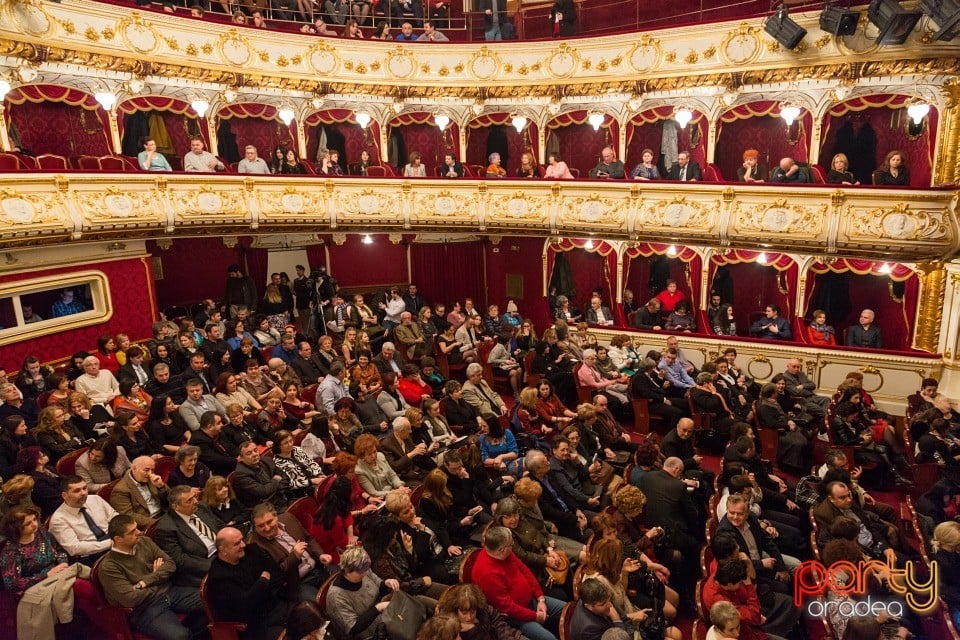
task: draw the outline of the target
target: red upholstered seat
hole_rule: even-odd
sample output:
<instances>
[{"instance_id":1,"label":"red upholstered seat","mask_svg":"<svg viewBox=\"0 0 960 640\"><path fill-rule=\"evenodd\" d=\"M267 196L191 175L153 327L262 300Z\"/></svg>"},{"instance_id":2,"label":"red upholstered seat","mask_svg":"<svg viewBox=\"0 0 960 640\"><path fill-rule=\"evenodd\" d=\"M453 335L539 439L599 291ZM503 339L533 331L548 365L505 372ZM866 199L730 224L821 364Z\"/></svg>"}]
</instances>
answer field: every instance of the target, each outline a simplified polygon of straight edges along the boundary
<instances>
[{"instance_id":1,"label":"red upholstered seat","mask_svg":"<svg viewBox=\"0 0 960 640\"><path fill-rule=\"evenodd\" d=\"M76 471L76 460L89 450L85 447L81 448L66 454L57 461L56 468L57 473L63 476L75 475Z\"/></svg>"},{"instance_id":2,"label":"red upholstered seat","mask_svg":"<svg viewBox=\"0 0 960 640\"><path fill-rule=\"evenodd\" d=\"M389 175L385 167L381 165L373 165L367 167L367 177L386 177Z\"/></svg>"},{"instance_id":3,"label":"red upholstered seat","mask_svg":"<svg viewBox=\"0 0 960 640\"><path fill-rule=\"evenodd\" d=\"M17 155L12 153L0 153L0 171L9 171L11 172L23 170L23 167Z\"/></svg>"},{"instance_id":4,"label":"red upholstered seat","mask_svg":"<svg viewBox=\"0 0 960 640\"><path fill-rule=\"evenodd\" d=\"M308 532L313 522L313 518L319 507L317 502L312 496L305 496L298 499L288 506L287 512L293 515L304 528Z\"/></svg>"},{"instance_id":5,"label":"red upholstered seat","mask_svg":"<svg viewBox=\"0 0 960 640\"><path fill-rule=\"evenodd\" d=\"M60 171L69 169L68 161L64 156L53 154L43 154L36 157L36 163L41 170Z\"/></svg>"},{"instance_id":6,"label":"red upholstered seat","mask_svg":"<svg viewBox=\"0 0 960 640\"><path fill-rule=\"evenodd\" d=\"M122 172L130 170L130 166L121 157L117 156L108 155L99 157L99 165L102 171L111 171Z\"/></svg>"},{"instance_id":7,"label":"red upholstered seat","mask_svg":"<svg viewBox=\"0 0 960 640\"><path fill-rule=\"evenodd\" d=\"M84 171L101 171L100 158L94 156L82 155L77 158L76 163L77 169Z\"/></svg>"}]
</instances>

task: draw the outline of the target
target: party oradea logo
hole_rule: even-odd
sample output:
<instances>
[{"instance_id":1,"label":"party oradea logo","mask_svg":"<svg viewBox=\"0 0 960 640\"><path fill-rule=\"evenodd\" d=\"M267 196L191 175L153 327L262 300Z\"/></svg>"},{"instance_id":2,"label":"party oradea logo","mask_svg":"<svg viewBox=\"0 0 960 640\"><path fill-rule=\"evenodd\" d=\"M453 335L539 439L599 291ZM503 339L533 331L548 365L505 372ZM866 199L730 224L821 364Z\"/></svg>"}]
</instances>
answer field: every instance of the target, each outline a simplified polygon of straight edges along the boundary
<instances>
[{"instance_id":1,"label":"party oradea logo","mask_svg":"<svg viewBox=\"0 0 960 640\"><path fill-rule=\"evenodd\" d=\"M907 560L903 569L896 568L892 561L871 560L854 563L847 561L837 561L828 567L817 560L801 562L794 574L794 604L801 608L807 601L807 611L811 616L820 617L828 614L831 607L835 607L841 616L850 617L879 614L885 612L892 618L899 619L904 613L904 603L917 615L931 615L939 605L939 569L936 561L930 562L926 581L921 581L917 569L922 569L923 565ZM884 572L888 574L888 588L895 595L903 598L873 599L869 594L869 581L873 579L874 572ZM840 601L825 601L819 598L828 591L840 597Z\"/></svg>"}]
</instances>

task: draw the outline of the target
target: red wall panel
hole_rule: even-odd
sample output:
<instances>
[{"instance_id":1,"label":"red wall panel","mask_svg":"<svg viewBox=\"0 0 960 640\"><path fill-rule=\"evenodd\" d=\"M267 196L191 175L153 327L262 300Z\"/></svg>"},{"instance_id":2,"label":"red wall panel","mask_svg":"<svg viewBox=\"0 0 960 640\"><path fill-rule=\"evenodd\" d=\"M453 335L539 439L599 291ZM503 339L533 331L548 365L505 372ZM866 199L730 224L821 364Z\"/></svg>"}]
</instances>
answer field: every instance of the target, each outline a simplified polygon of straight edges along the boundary
<instances>
[{"instance_id":1,"label":"red wall panel","mask_svg":"<svg viewBox=\"0 0 960 640\"><path fill-rule=\"evenodd\" d=\"M147 241L147 249L155 257L160 257L164 279L156 282L158 304L160 308L194 303L208 297L223 299L227 268L231 263L241 263L239 247L228 248L219 237L175 239L170 249L162 249L153 241Z\"/></svg>"},{"instance_id":2,"label":"red wall panel","mask_svg":"<svg viewBox=\"0 0 960 640\"><path fill-rule=\"evenodd\" d=\"M38 155L46 153L58 154L68 157L76 155L93 155L98 156L110 154L109 131L105 112L101 109L94 111L85 110L81 107L57 102L27 103L9 106L9 116L20 134L23 147Z\"/></svg>"},{"instance_id":3,"label":"red wall panel","mask_svg":"<svg viewBox=\"0 0 960 640\"><path fill-rule=\"evenodd\" d=\"M349 286L362 286L407 283L410 278L407 266L407 247L404 243L392 244L385 234L371 234L373 244L362 244L362 235L350 234L343 245L330 245L330 273L349 294ZM425 285L424 290L430 290Z\"/></svg>"},{"instance_id":4,"label":"red wall panel","mask_svg":"<svg viewBox=\"0 0 960 640\"><path fill-rule=\"evenodd\" d=\"M120 332L126 333L134 340L149 339L156 306L149 257L143 257L52 269L31 271L24 273L0 276L0 283L7 283L53 275L65 275L88 270L100 270L106 275L113 306L113 315L107 322L82 328L64 331L39 338L26 340L3 347L1 364L11 373L16 371L26 356L34 355L44 362L68 357L76 351L96 349L97 337L106 334L115 335Z\"/></svg>"},{"instance_id":5,"label":"red wall panel","mask_svg":"<svg viewBox=\"0 0 960 640\"><path fill-rule=\"evenodd\" d=\"M506 293L506 274L523 276L523 296L512 298L517 305L522 316L532 318L540 334L550 321L549 307L542 291L542 261L544 237L506 237L497 245L485 243L487 294L486 299L482 301L485 309L487 303L497 303L503 313L508 300Z\"/></svg>"}]
</instances>

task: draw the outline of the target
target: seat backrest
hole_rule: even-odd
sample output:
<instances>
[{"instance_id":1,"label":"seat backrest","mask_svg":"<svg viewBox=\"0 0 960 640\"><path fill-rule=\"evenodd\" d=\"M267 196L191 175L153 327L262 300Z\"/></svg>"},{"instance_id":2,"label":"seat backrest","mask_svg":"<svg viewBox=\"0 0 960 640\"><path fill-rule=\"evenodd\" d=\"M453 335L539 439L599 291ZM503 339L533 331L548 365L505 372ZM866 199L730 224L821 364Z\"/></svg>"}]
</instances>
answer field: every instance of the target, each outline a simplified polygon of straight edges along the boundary
<instances>
[{"instance_id":1,"label":"seat backrest","mask_svg":"<svg viewBox=\"0 0 960 640\"><path fill-rule=\"evenodd\" d=\"M176 465L176 459L172 456L166 455L156 459L155 464L155 473L161 477L166 484L166 482L171 472Z\"/></svg>"},{"instance_id":2,"label":"seat backrest","mask_svg":"<svg viewBox=\"0 0 960 640\"><path fill-rule=\"evenodd\" d=\"M127 164L121 157L108 155L99 157L99 162L100 168L104 171L114 171L121 172L130 170Z\"/></svg>"},{"instance_id":3,"label":"seat backrest","mask_svg":"<svg viewBox=\"0 0 960 640\"><path fill-rule=\"evenodd\" d=\"M330 588L341 572L338 571L325 581L321 586L317 593L316 604L325 617L327 613L327 598Z\"/></svg>"},{"instance_id":4,"label":"seat backrest","mask_svg":"<svg viewBox=\"0 0 960 640\"><path fill-rule=\"evenodd\" d=\"M569 168L569 170L571 174L577 180L580 176L580 170L577 168Z\"/></svg>"},{"instance_id":5,"label":"seat backrest","mask_svg":"<svg viewBox=\"0 0 960 640\"><path fill-rule=\"evenodd\" d=\"M576 602L570 602L566 604L561 612L559 620L559 640L573 640L570 634L573 614L577 604Z\"/></svg>"},{"instance_id":6,"label":"seat backrest","mask_svg":"<svg viewBox=\"0 0 960 640\"><path fill-rule=\"evenodd\" d=\"M366 174L367 177L387 177L388 175L387 170L381 165L372 165L367 167Z\"/></svg>"},{"instance_id":7,"label":"seat backrest","mask_svg":"<svg viewBox=\"0 0 960 640\"><path fill-rule=\"evenodd\" d=\"M309 531L313 523L313 518L318 509L318 505L315 499L310 496L305 496L298 499L288 506L287 512L294 516L303 527L305 531Z\"/></svg>"},{"instance_id":8,"label":"seat backrest","mask_svg":"<svg viewBox=\"0 0 960 640\"><path fill-rule=\"evenodd\" d=\"M81 447L81 448L63 455L58 461L56 465L56 469L57 473L64 477L67 476L75 475L76 471L76 460L88 451L88 447Z\"/></svg>"},{"instance_id":9,"label":"seat backrest","mask_svg":"<svg viewBox=\"0 0 960 640\"><path fill-rule=\"evenodd\" d=\"M812 182L816 184L826 184L825 177L826 173L823 168L819 165L813 164L815 165L810 165L810 171Z\"/></svg>"},{"instance_id":10,"label":"seat backrest","mask_svg":"<svg viewBox=\"0 0 960 640\"><path fill-rule=\"evenodd\" d=\"M4 152L0 154L0 171L19 171L23 169L20 160L16 154Z\"/></svg>"},{"instance_id":11,"label":"seat backrest","mask_svg":"<svg viewBox=\"0 0 960 640\"><path fill-rule=\"evenodd\" d=\"M410 495L410 501L413 506L417 507L423 495L425 486L421 484L413 489Z\"/></svg>"},{"instance_id":12,"label":"seat backrest","mask_svg":"<svg viewBox=\"0 0 960 640\"><path fill-rule=\"evenodd\" d=\"M97 491L97 495L105 501L110 502L110 497L115 486L119 482L119 478L113 481L102 487Z\"/></svg>"},{"instance_id":13,"label":"seat backrest","mask_svg":"<svg viewBox=\"0 0 960 640\"><path fill-rule=\"evenodd\" d=\"M17 154L18 159L23 169L32 170L38 169L38 165L35 157L22 154Z\"/></svg>"},{"instance_id":14,"label":"seat backrest","mask_svg":"<svg viewBox=\"0 0 960 640\"><path fill-rule=\"evenodd\" d=\"M650 432L650 425L651 415L649 411L650 399L643 398L631 397L631 403L634 414L634 431L644 436Z\"/></svg>"},{"instance_id":15,"label":"seat backrest","mask_svg":"<svg viewBox=\"0 0 960 640\"><path fill-rule=\"evenodd\" d=\"M36 157L36 161L39 168L43 170L69 170L68 160L63 156L54 154L42 154Z\"/></svg>"},{"instance_id":16,"label":"seat backrest","mask_svg":"<svg viewBox=\"0 0 960 640\"><path fill-rule=\"evenodd\" d=\"M86 171L101 171L100 158L98 157L86 155L82 155L77 158L76 165L78 169Z\"/></svg>"},{"instance_id":17,"label":"seat backrest","mask_svg":"<svg viewBox=\"0 0 960 640\"><path fill-rule=\"evenodd\" d=\"M474 565L479 557L480 549L474 549L466 556L461 564L459 574L459 583L464 584L472 583L472 570Z\"/></svg>"}]
</instances>

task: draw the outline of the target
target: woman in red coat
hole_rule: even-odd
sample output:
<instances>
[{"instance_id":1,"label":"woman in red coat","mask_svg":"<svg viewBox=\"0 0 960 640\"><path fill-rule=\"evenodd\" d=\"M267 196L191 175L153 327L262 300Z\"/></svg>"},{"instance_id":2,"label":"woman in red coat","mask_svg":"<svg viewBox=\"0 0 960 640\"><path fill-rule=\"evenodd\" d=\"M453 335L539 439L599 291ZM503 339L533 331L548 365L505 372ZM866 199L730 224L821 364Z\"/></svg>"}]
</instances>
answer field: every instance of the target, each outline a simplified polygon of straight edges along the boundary
<instances>
[{"instance_id":1,"label":"woman in red coat","mask_svg":"<svg viewBox=\"0 0 960 640\"><path fill-rule=\"evenodd\" d=\"M812 321L808 328L808 339L810 344L820 346L829 346L836 345L835 333L833 327L826 324L826 315L824 311L819 309L814 311Z\"/></svg>"}]
</instances>

